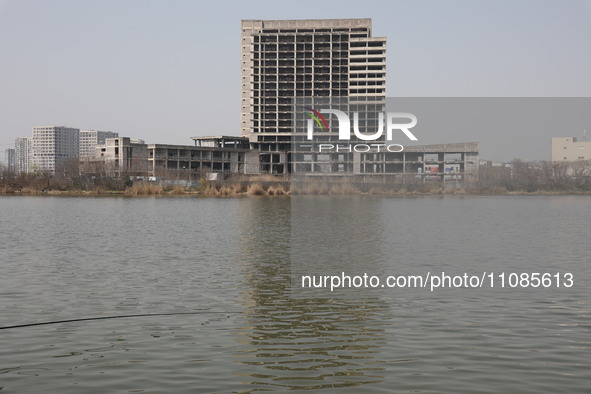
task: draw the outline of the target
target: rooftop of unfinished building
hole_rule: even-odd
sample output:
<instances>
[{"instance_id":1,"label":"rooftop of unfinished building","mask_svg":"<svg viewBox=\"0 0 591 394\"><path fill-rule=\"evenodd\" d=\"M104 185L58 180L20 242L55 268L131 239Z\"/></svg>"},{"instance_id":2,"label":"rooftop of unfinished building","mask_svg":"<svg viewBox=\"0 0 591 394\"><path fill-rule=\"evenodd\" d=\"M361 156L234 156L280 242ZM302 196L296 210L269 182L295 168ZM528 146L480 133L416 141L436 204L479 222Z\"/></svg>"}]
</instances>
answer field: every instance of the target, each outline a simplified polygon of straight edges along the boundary
<instances>
[{"instance_id":1,"label":"rooftop of unfinished building","mask_svg":"<svg viewBox=\"0 0 591 394\"><path fill-rule=\"evenodd\" d=\"M246 137L235 136L221 135L218 135L214 136L205 136L189 137L193 140L219 140L223 139L228 140L248 140L248 138Z\"/></svg>"},{"instance_id":2,"label":"rooftop of unfinished building","mask_svg":"<svg viewBox=\"0 0 591 394\"><path fill-rule=\"evenodd\" d=\"M259 27L268 28L319 28L342 27L366 27L371 28L372 24L371 18L351 18L349 19L309 19L287 20L262 20L254 19L242 20L241 23L243 27L254 27L255 24L263 24Z\"/></svg>"}]
</instances>

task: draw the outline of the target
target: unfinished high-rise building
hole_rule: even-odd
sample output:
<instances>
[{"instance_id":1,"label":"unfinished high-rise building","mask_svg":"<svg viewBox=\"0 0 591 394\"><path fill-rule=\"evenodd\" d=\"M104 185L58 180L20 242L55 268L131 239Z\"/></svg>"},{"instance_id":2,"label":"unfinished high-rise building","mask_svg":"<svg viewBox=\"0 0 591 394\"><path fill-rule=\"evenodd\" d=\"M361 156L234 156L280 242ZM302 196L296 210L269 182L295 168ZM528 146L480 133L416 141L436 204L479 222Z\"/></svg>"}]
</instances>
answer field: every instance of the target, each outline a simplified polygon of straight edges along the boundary
<instances>
[{"instance_id":1,"label":"unfinished high-rise building","mask_svg":"<svg viewBox=\"0 0 591 394\"><path fill-rule=\"evenodd\" d=\"M248 137L252 148L258 150L258 171L280 174L292 173L295 156L291 157L296 121L302 109L293 104L298 100L304 102L315 98L342 99L358 106L368 102L368 110L376 112L376 108L382 109L385 102L386 61L386 38L372 36L371 19L328 19L324 20L243 20L241 28L241 136Z\"/></svg>"}]
</instances>

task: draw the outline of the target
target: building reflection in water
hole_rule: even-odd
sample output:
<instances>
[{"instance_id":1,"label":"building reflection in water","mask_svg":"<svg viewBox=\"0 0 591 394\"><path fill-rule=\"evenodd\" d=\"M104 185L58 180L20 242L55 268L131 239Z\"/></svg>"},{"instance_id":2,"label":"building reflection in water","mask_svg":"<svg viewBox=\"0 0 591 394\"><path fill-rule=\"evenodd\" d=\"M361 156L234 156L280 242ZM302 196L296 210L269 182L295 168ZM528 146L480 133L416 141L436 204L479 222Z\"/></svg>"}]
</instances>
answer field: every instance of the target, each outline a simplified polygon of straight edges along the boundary
<instances>
[{"instance_id":1,"label":"building reflection in water","mask_svg":"<svg viewBox=\"0 0 591 394\"><path fill-rule=\"evenodd\" d=\"M293 255L292 247L301 248L303 240L295 240L294 235L305 231L306 223L302 221L310 214L308 207L294 206L293 198L251 198L242 200L241 226L245 229L241 244L243 267L242 281L237 284L244 287L244 326L238 329L239 354L237 359L252 372L246 373L247 383L259 388L279 387L285 389L310 389L348 387L383 382L382 349L386 342L384 322L390 312L384 303L370 294L345 292L333 297L323 294L311 297L291 292L292 258L301 258ZM308 250L321 250L322 244L310 245ZM294 214L304 214L294 219Z\"/></svg>"}]
</instances>

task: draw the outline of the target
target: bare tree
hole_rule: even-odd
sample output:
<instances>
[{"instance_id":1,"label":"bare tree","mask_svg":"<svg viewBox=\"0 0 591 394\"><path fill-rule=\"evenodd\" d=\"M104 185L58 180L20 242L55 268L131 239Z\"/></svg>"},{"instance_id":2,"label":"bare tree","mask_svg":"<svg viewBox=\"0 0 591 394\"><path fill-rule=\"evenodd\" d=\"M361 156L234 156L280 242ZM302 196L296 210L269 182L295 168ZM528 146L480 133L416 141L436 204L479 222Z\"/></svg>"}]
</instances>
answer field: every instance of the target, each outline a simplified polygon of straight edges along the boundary
<instances>
[{"instance_id":1,"label":"bare tree","mask_svg":"<svg viewBox=\"0 0 591 394\"><path fill-rule=\"evenodd\" d=\"M576 178L582 178L591 176L591 160L578 160L570 163L570 167L572 176Z\"/></svg>"},{"instance_id":2,"label":"bare tree","mask_svg":"<svg viewBox=\"0 0 591 394\"><path fill-rule=\"evenodd\" d=\"M574 162L571 162L570 169L573 180L580 187L586 187L589 183L591 176L591 160L579 160Z\"/></svg>"}]
</instances>

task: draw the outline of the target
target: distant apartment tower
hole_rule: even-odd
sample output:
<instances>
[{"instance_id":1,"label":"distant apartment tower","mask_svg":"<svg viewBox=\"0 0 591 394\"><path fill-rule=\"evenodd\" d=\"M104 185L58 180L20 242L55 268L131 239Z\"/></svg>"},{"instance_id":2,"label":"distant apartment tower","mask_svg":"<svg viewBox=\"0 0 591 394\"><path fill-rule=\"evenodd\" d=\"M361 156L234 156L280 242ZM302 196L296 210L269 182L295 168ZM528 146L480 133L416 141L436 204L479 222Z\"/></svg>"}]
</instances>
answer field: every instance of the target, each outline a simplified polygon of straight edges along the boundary
<instances>
[{"instance_id":1,"label":"distant apartment tower","mask_svg":"<svg viewBox=\"0 0 591 394\"><path fill-rule=\"evenodd\" d=\"M298 111L294 105L294 100L318 97L339 98L357 102L385 103L386 59L386 38L371 37L371 19L329 19L325 20L243 20L241 24L241 136L249 138L252 148L260 150L259 156L260 172L288 173L290 168L289 149L294 131L294 121Z\"/></svg>"},{"instance_id":2,"label":"distant apartment tower","mask_svg":"<svg viewBox=\"0 0 591 394\"><path fill-rule=\"evenodd\" d=\"M16 171L15 162L15 149L13 148L9 148L5 150L5 155L6 165L9 172L14 172Z\"/></svg>"},{"instance_id":3,"label":"distant apartment tower","mask_svg":"<svg viewBox=\"0 0 591 394\"><path fill-rule=\"evenodd\" d=\"M27 173L29 172L31 152L31 137L19 137L15 139L15 166L16 172L21 173Z\"/></svg>"},{"instance_id":4,"label":"distant apartment tower","mask_svg":"<svg viewBox=\"0 0 591 394\"><path fill-rule=\"evenodd\" d=\"M552 161L568 161L587 160L591 160L591 142L585 141L577 141L577 138L573 137L562 137L560 138L552 138Z\"/></svg>"},{"instance_id":5,"label":"distant apartment tower","mask_svg":"<svg viewBox=\"0 0 591 394\"><path fill-rule=\"evenodd\" d=\"M96 153L96 145L104 145L107 138L116 138L120 135L117 133L109 131L87 130L81 130L79 140L79 156L82 158L94 157Z\"/></svg>"},{"instance_id":6,"label":"distant apartment tower","mask_svg":"<svg viewBox=\"0 0 591 394\"><path fill-rule=\"evenodd\" d=\"M37 126L33 128L33 135L31 143L32 151L32 164L35 170L46 172L55 173L56 169L70 159L78 158L79 154L79 129L62 126Z\"/></svg>"}]
</instances>

